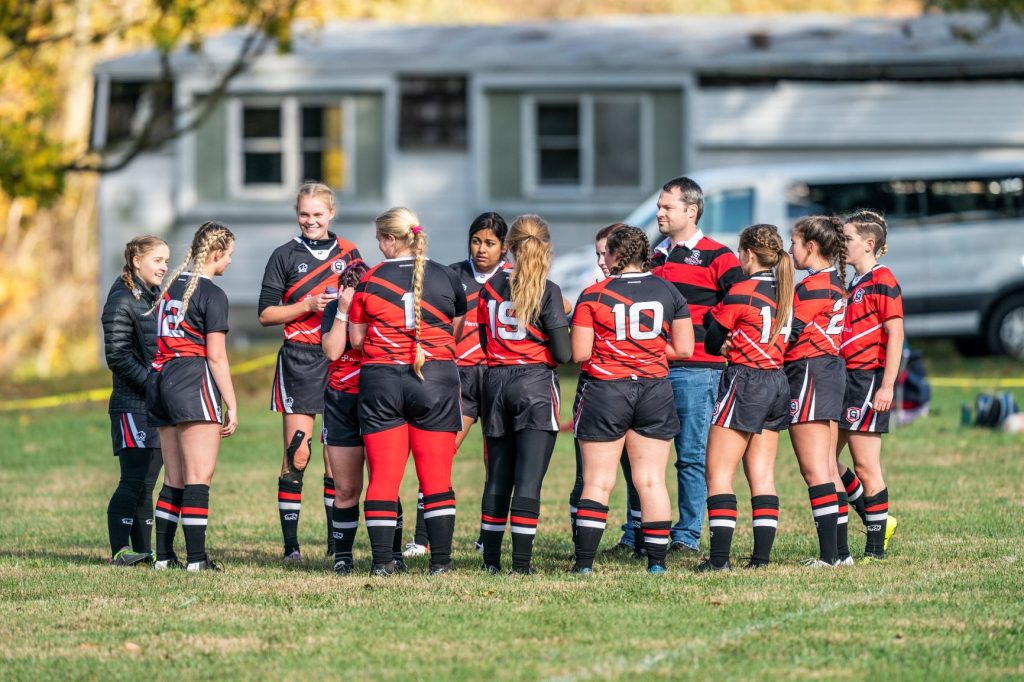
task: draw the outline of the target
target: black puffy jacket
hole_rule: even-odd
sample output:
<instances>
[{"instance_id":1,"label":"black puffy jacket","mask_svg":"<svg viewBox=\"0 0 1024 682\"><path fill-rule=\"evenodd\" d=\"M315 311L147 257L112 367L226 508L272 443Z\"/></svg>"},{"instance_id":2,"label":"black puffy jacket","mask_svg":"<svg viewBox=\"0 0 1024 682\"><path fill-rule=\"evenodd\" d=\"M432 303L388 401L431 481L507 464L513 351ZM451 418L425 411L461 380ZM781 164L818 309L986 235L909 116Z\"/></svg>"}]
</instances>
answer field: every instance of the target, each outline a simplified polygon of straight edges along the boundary
<instances>
[{"instance_id":1,"label":"black puffy jacket","mask_svg":"<svg viewBox=\"0 0 1024 682\"><path fill-rule=\"evenodd\" d=\"M135 283L142 296L137 300L121 279L116 280L108 294L101 316L104 335L104 346L106 362L113 375L113 388L109 403L108 413L146 412L145 385L151 362L156 354L157 334L157 312L146 315L159 293L157 288L149 289L137 277Z\"/></svg>"}]
</instances>

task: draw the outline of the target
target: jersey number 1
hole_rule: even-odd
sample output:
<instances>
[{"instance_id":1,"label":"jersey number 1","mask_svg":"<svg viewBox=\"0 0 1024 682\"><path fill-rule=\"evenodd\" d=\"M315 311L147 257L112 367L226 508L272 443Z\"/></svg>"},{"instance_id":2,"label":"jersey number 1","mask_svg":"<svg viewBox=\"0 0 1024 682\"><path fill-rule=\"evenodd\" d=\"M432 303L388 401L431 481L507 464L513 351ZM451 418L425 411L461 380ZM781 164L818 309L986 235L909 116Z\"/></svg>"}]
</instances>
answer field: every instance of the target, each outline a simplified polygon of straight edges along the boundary
<instances>
[{"instance_id":1,"label":"jersey number 1","mask_svg":"<svg viewBox=\"0 0 1024 682\"><path fill-rule=\"evenodd\" d=\"M512 312L512 304L510 300L499 303L491 298L487 305L491 337L512 341L517 341L525 339L527 335L527 330L519 325L519 321Z\"/></svg>"},{"instance_id":2,"label":"jersey number 1","mask_svg":"<svg viewBox=\"0 0 1024 682\"><path fill-rule=\"evenodd\" d=\"M762 325L762 333L759 342L762 344L768 344L771 339L772 317L772 308L769 306L763 306L760 310ZM791 312L788 323L780 329L779 336L785 341L787 341L792 328L792 314Z\"/></svg>"}]
</instances>

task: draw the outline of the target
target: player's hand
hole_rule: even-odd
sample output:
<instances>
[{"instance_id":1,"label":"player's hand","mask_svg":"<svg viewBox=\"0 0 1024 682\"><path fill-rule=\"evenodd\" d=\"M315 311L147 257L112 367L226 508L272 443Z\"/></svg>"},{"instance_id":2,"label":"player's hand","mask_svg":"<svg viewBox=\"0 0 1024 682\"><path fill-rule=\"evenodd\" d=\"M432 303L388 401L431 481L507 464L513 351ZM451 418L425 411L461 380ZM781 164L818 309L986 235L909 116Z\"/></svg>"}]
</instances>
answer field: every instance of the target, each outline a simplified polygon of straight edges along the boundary
<instances>
[{"instance_id":1,"label":"player's hand","mask_svg":"<svg viewBox=\"0 0 1024 682\"><path fill-rule=\"evenodd\" d=\"M876 392L872 401L872 408L877 412L888 412L892 406L894 390L892 387L881 386Z\"/></svg>"},{"instance_id":2,"label":"player's hand","mask_svg":"<svg viewBox=\"0 0 1024 682\"><path fill-rule=\"evenodd\" d=\"M338 295L338 310L342 313L347 313L348 311L356 289L352 287L346 287L341 290Z\"/></svg>"},{"instance_id":3,"label":"player's hand","mask_svg":"<svg viewBox=\"0 0 1024 682\"><path fill-rule=\"evenodd\" d=\"M221 437L226 438L233 434L238 425L237 410L236 408L229 408L225 410L225 415L221 430Z\"/></svg>"},{"instance_id":4,"label":"player's hand","mask_svg":"<svg viewBox=\"0 0 1024 682\"><path fill-rule=\"evenodd\" d=\"M306 299L308 311L312 313L321 312L324 310L328 303L335 299L335 295L330 295L323 293L316 296Z\"/></svg>"},{"instance_id":5,"label":"player's hand","mask_svg":"<svg viewBox=\"0 0 1024 682\"><path fill-rule=\"evenodd\" d=\"M733 345L733 333L735 332L730 332L726 337L721 348L721 353L724 357L732 349Z\"/></svg>"},{"instance_id":6,"label":"player's hand","mask_svg":"<svg viewBox=\"0 0 1024 682\"><path fill-rule=\"evenodd\" d=\"M570 314L572 310L572 306L570 302L567 298L563 296L562 299L564 311L566 315Z\"/></svg>"}]
</instances>

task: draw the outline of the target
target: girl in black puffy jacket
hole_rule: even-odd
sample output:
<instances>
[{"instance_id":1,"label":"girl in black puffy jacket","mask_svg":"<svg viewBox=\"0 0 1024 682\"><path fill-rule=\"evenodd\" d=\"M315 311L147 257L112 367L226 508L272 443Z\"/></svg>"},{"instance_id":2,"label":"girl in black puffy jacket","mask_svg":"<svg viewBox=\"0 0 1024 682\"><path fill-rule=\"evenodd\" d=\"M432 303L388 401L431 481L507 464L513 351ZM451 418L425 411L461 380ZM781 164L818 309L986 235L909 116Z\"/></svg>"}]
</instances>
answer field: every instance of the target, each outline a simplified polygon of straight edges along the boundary
<instances>
[{"instance_id":1,"label":"girl in black puffy jacket","mask_svg":"<svg viewBox=\"0 0 1024 682\"><path fill-rule=\"evenodd\" d=\"M125 263L120 277L111 288L102 311L105 357L113 376L113 387L108 408L114 452L120 462L120 480L107 508L108 528L113 566L126 566L151 560L151 533L153 521L153 491L162 463L158 428L151 425L147 414L145 389L148 370L156 352L157 316L147 313L154 304L169 261L169 248L161 238L143 235L127 243L125 250Z\"/></svg>"}]
</instances>

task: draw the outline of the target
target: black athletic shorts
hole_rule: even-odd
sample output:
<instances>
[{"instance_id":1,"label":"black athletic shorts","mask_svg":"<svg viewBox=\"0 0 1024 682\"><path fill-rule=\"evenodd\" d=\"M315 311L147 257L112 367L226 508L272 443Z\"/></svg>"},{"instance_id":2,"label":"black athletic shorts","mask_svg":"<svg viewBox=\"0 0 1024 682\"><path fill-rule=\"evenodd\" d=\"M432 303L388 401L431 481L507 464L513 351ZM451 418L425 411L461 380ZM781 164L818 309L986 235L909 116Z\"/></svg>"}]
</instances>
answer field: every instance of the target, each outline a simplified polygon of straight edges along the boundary
<instances>
[{"instance_id":1,"label":"black athletic shorts","mask_svg":"<svg viewBox=\"0 0 1024 682\"><path fill-rule=\"evenodd\" d=\"M410 365L391 365L363 364L360 372L358 410L359 424L364 435L386 430L406 423L421 430L459 433L462 429L461 392L457 367L451 361L426 361L422 367L423 381L418 378Z\"/></svg>"},{"instance_id":2,"label":"black athletic shorts","mask_svg":"<svg viewBox=\"0 0 1024 682\"><path fill-rule=\"evenodd\" d=\"M475 422L480 415L480 404L482 400L483 384L487 368L485 364L469 366L459 366L462 395L462 416L472 418Z\"/></svg>"},{"instance_id":3,"label":"black athletic shorts","mask_svg":"<svg viewBox=\"0 0 1024 682\"><path fill-rule=\"evenodd\" d=\"M323 425L321 436L321 443L326 445L340 447L359 447L363 445L358 418L358 394L341 391L328 387L324 397Z\"/></svg>"},{"instance_id":4,"label":"black athletic shorts","mask_svg":"<svg viewBox=\"0 0 1024 682\"><path fill-rule=\"evenodd\" d=\"M324 396L328 380L328 361L322 350L321 345L286 341L279 350L272 391L270 409L277 412L292 414L322 414Z\"/></svg>"},{"instance_id":5,"label":"black athletic shorts","mask_svg":"<svg viewBox=\"0 0 1024 682\"><path fill-rule=\"evenodd\" d=\"M720 381L719 390L712 417L712 424L730 429L757 434L766 429L773 431L783 431L789 422L789 383L782 369L768 370L733 364L728 366L723 372Z\"/></svg>"},{"instance_id":6,"label":"black athletic shorts","mask_svg":"<svg viewBox=\"0 0 1024 682\"><path fill-rule=\"evenodd\" d=\"M603 442L614 441L624 436L629 429L645 437L662 440L672 440L680 431L680 424L674 404L673 388L667 378L657 379L627 379L607 380L589 379L578 384L573 416L574 434L578 440Z\"/></svg>"},{"instance_id":7,"label":"black athletic shorts","mask_svg":"<svg viewBox=\"0 0 1024 682\"><path fill-rule=\"evenodd\" d=\"M884 373L884 367L868 370L852 370L846 372L846 383L842 416L838 424L840 429L868 433L888 433L891 409L886 412L878 412L871 407L876 392L881 384Z\"/></svg>"},{"instance_id":8,"label":"black athletic shorts","mask_svg":"<svg viewBox=\"0 0 1024 682\"><path fill-rule=\"evenodd\" d=\"M155 426L169 426L189 422L222 422L221 396L204 357L181 357L168 360L160 372L150 372L147 384L147 407L151 423Z\"/></svg>"},{"instance_id":9,"label":"black athletic shorts","mask_svg":"<svg viewBox=\"0 0 1024 682\"><path fill-rule=\"evenodd\" d=\"M122 450L133 448L150 448L157 449L161 448L158 428L150 419L147 413L132 412L110 413L113 453L116 457Z\"/></svg>"},{"instance_id":10,"label":"black athletic shorts","mask_svg":"<svg viewBox=\"0 0 1024 682\"><path fill-rule=\"evenodd\" d=\"M559 431L560 392L558 376L555 370L543 364L488 367L484 382L482 409L482 426L485 437L499 437L523 430Z\"/></svg>"},{"instance_id":11,"label":"black athletic shorts","mask_svg":"<svg viewBox=\"0 0 1024 682\"><path fill-rule=\"evenodd\" d=\"M837 356L819 356L794 361L785 365L784 369L789 383L790 399L789 407L790 423L795 424L817 421L839 421L843 411L843 399L846 382L845 362Z\"/></svg>"}]
</instances>

